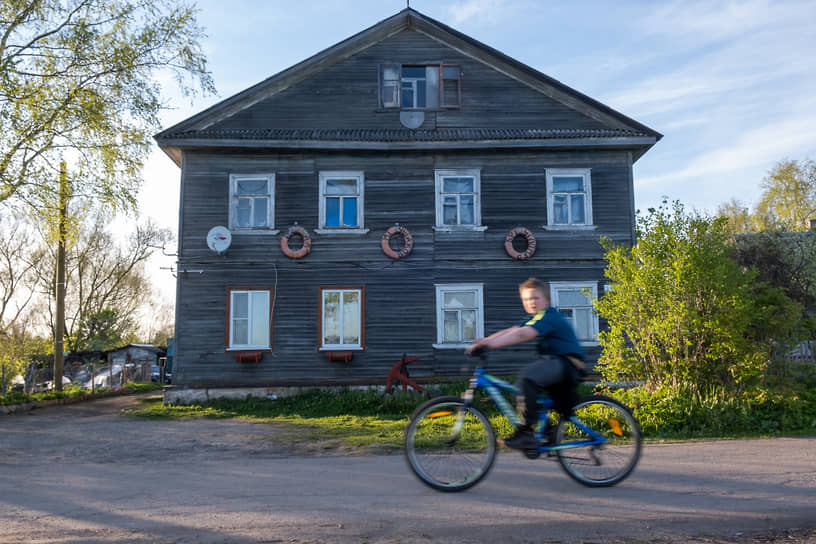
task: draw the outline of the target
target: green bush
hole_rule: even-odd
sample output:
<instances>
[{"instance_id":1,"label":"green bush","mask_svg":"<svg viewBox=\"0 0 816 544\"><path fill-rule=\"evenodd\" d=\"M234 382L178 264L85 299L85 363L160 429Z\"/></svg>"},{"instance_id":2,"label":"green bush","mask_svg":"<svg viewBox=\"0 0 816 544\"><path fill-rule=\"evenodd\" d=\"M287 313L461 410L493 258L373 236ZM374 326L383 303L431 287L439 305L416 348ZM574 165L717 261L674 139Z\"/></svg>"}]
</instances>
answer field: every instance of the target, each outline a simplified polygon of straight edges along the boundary
<instances>
[{"instance_id":1,"label":"green bush","mask_svg":"<svg viewBox=\"0 0 816 544\"><path fill-rule=\"evenodd\" d=\"M789 435L816 434L816 389L753 389L736 395L728 394L722 389L711 388L703 393L697 393L688 388L663 386L655 390L639 387L628 389L619 389L608 392L632 408L642 427L644 435L649 438L683 439Z\"/></svg>"},{"instance_id":2,"label":"green bush","mask_svg":"<svg viewBox=\"0 0 816 544\"><path fill-rule=\"evenodd\" d=\"M35 393L28 395L21 391L11 391L4 397L0 397L0 405L11 405L65 398L74 398L93 394L90 390L82 388L78 385L72 384L64 387L63 391L59 392L54 390L45 392ZM114 389L116 390L139 393L158 390L163 387L159 384L153 383L128 383L123 387ZM96 393L103 393L108 391L108 389L96 389Z\"/></svg>"}]
</instances>

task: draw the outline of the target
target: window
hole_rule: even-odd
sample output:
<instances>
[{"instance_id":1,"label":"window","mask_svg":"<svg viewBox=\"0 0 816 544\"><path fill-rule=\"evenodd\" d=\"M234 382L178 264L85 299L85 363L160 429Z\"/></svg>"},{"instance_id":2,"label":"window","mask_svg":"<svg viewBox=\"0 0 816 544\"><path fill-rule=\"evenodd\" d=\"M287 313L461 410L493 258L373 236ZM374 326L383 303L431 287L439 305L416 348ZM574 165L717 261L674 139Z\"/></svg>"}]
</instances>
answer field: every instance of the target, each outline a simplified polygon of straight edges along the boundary
<instances>
[{"instance_id":1,"label":"window","mask_svg":"<svg viewBox=\"0 0 816 544\"><path fill-rule=\"evenodd\" d=\"M592 225L591 180L589 169L549 169L546 173L548 226L558 228L568 228Z\"/></svg>"},{"instance_id":2,"label":"window","mask_svg":"<svg viewBox=\"0 0 816 544\"><path fill-rule=\"evenodd\" d=\"M320 227L326 231L347 230L359 231L363 229L364 177L362 172L321 172L319 177L320 185L320 201L319 205L320 219Z\"/></svg>"},{"instance_id":3,"label":"window","mask_svg":"<svg viewBox=\"0 0 816 544\"><path fill-rule=\"evenodd\" d=\"M274 201L275 179L274 174L249 175L235 175L230 175L230 200L229 221L231 230L257 230L264 229L268 230L274 228Z\"/></svg>"},{"instance_id":4,"label":"window","mask_svg":"<svg viewBox=\"0 0 816 544\"><path fill-rule=\"evenodd\" d=\"M477 338L484 336L483 313L483 284L446 284L436 286L437 342L433 347L442 348L459 348L467 346Z\"/></svg>"},{"instance_id":5,"label":"window","mask_svg":"<svg viewBox=\"0 0 816 544\"><path fill-rule=\"evenodd\" d=\"M436 228L444 230L485 230L481 227L480 184L480 170L436 170Z\"/></svg>"},{"instance_id":6,"label":"window","mask_svg":"<svg viewBox=\"0 0 816 544\"><path fill-rule=\"evenodd\" d=\"M567 319L573 327L581 343L585 345L598 345L598 319L593 306L593 300L597 299L597 283L593 282L580 283L576 282L550 282L551 302Z\"/></svg>"},{"instance_id":7,"label":"window","mask_svg":"<svg viewBox=\"0 0 816 544\"><path fill-rule=\"evenodd\" d=\"M319 318L320 340L319 349L324 350L337 350L362 349L364 345L364 287L354 287L332 288L320 288L320 314Z\"/></svg>"},{"instance_id":8,"label":"window","mask_svg":"<svg viewBox=\"0 0 816 544\"><path fill-rule=\"evenodd\" d=\"M382 64L380 68L380 107L387 108L422 109L457 108L461 105L460 66L447 64L421 65Z\"/></svg>"},{"instance_id":9,"label":"window","mask_svg":"<svg viewBox=\"0 0 816 544\"><path fill-rule=\"evenodd\" d=\"M228 350L255 350L271 348L271 289L265 288L231 288L228 292L228 317L227 346Z\"/></svg>"}]
</instances>

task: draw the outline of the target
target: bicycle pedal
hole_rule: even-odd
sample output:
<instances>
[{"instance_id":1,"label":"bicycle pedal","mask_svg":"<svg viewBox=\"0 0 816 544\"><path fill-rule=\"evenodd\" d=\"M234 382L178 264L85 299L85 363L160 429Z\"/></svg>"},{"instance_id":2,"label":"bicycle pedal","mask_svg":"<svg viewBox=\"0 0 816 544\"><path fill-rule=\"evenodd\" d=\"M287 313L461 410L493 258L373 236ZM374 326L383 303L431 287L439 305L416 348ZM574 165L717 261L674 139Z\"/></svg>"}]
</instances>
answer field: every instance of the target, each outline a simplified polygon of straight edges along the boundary
<instances>
[{"instance_id":1,"label":"bicycle pedal","mask_svg":"<svg viewBox=\"0 0 816 544\"><path fill-rule=\"evenodd\" d=\"M535 459L539 457L540 456L540 452L536 449L526 449L521 451L526 458L531 459Z\"/></svg>"}]
</instances>

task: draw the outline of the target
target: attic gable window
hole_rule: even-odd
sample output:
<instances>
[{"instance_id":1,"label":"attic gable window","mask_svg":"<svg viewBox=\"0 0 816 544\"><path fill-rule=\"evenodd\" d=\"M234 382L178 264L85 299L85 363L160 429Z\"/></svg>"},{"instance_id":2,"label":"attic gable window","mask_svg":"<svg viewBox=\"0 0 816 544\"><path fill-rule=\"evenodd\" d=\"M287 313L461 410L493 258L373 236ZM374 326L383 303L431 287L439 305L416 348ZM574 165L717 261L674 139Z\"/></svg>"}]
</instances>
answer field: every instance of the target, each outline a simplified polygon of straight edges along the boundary
<instances>
[{"instance_id":1,"label":"attic gable window","mask_svg":"<svg viewBox=\"0 0 816 544\"><path fill-rule=\"evenodd\" d=\"M458 65L444 64L401 64L389 63L380 66L380 106L384 108L423 109L459 108L461 100L460 69Z\"/></svg>"}]
</instances>

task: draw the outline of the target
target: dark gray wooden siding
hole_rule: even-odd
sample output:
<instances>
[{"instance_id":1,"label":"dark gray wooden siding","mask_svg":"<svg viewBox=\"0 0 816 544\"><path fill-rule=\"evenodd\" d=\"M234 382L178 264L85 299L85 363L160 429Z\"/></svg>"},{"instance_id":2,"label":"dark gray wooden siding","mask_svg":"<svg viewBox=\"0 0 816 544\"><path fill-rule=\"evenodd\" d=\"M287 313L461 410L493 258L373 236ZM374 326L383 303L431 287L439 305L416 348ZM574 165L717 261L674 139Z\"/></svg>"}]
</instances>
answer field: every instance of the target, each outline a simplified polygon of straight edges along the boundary
<instances>
[{"instance_id":1,"label":"dark gray wooden siding","mask_svg":"<svg viewBox=\"0 0 816 544\"><path fill-rule=\"evenodd\" d=\"M604 264L598 238L603 235L621 243L632 243L632 197L630 153L623 151L514 151L425 153L415 152L293 152L186 150L182 173L175 381L183 385L266 385L296 383L380 383L403 353L423 357L411 365L412 377L462 375L465 362L459 350L436 350L435 283L484 283L485 333L517 323L523 316L516 286L532 275L548 281L602 281ZM227 254L217 256L206 247L205 233L214 225L228 225L229 174L272 173L276 175L275 216L280 235L235 234ZM225 349L227 289L234 286L275 287L273 349L258 363L239 363ZM350 364L330 362L317 349L318 286L357 285L365 286L365 351L355 353ZM478 168L481 173L482 219L486 232L462 234L435 233L434 170L443 168ZM329 170L363 170L365 180L365 234L318 234L318 172ZM591 168L594 230L558 232L542 229L546 222L546 172L550 168ZM404 260L392 261L381 252L380 236L397 221L414 235L414 251ZM512 261L502 246L508 230L522 225L534 232L539 245L533 259L523 262ZM302 260L291 260L280 252L280 237L295 220L312 233L312 252ZM495 372L513 373L533 356L533 345L497 352L491 364Z\"/></svg>"},{"instance_id":2,"label":"dark gray wooden siding","mask_svg":"<svg viewBox=\"0 0 816 544\"><path fill-rule=\"evenodd\" d=\"M443 63L460 65L462 108L427 112L422 128L456 127L461 128L521 128L596 129L609 127L501 73L484 63L463 54L421 33L411 30L405 30L349 58L337 63L305 80L214 125L211 129L303 129L402 128L399 121L399 111L378 109L379 64L384 63Z\"/></svg>"}]
</instances>

